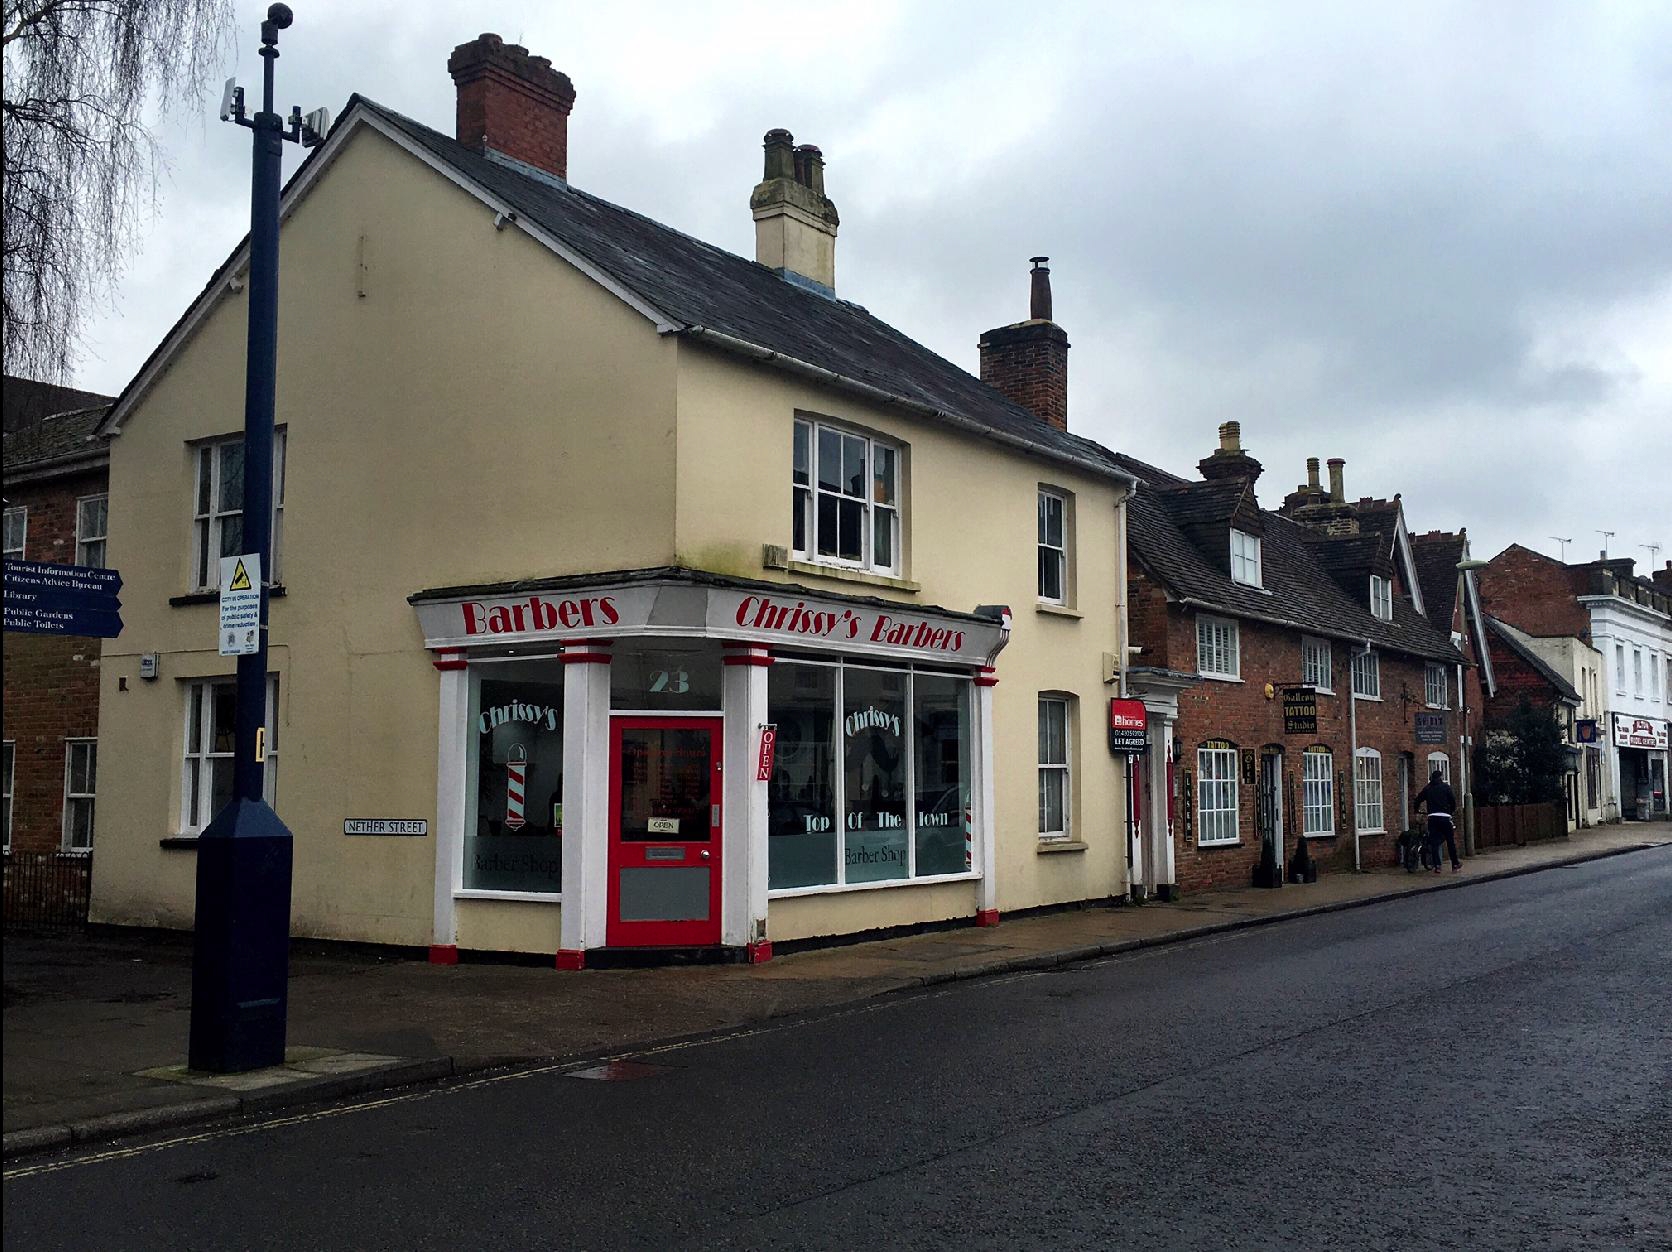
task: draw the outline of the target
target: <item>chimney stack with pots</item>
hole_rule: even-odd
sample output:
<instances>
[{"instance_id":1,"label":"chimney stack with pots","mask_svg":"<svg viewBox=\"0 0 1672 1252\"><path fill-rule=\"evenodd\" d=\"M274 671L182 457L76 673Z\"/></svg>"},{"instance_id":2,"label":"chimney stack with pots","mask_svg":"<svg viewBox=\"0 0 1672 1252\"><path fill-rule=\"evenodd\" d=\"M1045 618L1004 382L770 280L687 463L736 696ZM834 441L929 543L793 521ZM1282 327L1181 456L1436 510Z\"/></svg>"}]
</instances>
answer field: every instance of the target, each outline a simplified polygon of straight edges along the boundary
<instances>
[{"instance_id":1,"label":"chimney stack with pots","mask_svg":"<svg viewBox=\"0 0 1672 1252\"><path fill-rule=\"evenodd\" d=\"M835 295L834 248L840 220L836 208L824 192L824 163L821 149L812 144L795 145L791 131L773 128L764 135L764 179L752 190L750 205L756 227L757 261L787 280L827 295Z\"/></svg>"},{"instance_id":2,"label":"chimney stack with pots","mask_svg":"<svg viewBox=\"0 0 1672 1252\"><path fill-rule=\"evenodd\" d=\"M1058 430L1067 430L1067 353L1070 346L1064 330L1052 321L1052 297L1047 256L1030 257L1033 268L1030 274L1030 319L991 330L980 336L980 379Z\"/></svg>"},{"instance_id":3,"label":"chimney stack with pots","mask_svg":"<svg viewBox=\"0 0 1672 1252\"><path fill-rule=\"evenodd\" d=\"M569 76L553 69L548 58L530 55L525 47L505 43L497 34L484 33L475 40L456 46L447 65L457 89L456 137L460 143L485 155L495 154L567 181L567 120L576 96Z\"/></svg>"},{"instance_id":4,"label":"chimney stack with pots","mask_svg":"<svg viewBox=\"0 0 1672 1252\"><path fill-rule=\"evenodd\" d=\"M1329 486L1327 490L1320 485L1318 457L1308 457L1307 462L1307 482L1285 497L1281 511L1284 515L1313 529L1329 535L1355 535L1361 532L1356 507L1344 499L1344 458L1332 458L1328 460Z\"/></svg>"},{"instance_id":5,"label":"chimney stack with pots","mask_svg":"<svg viewBox=\"0 0 1672 1252\"><path fill-rule=\"evenodd\" d=\"M1240 480L1252 485L1262 473L1263 465L1241 448L1240 421L1228 421L1219 426L1219 447L1214 453L1198 462L1198 469L1204 479L1210 481Z\"/></svg>"},{"instance_id":6,"label":"chimney stack with pots","mask_svg":"<svg viewBox=\"0 0 1672 1252\"><path fill-rule=\"evenodd\" d=\"M1329 495L1330 503L1341 504L1345 502L1344 487L1344 466L1345 462L1343 458L1330 458L1327 463L1329 472L1330 488Z\"/></svg>"}]
</instances>

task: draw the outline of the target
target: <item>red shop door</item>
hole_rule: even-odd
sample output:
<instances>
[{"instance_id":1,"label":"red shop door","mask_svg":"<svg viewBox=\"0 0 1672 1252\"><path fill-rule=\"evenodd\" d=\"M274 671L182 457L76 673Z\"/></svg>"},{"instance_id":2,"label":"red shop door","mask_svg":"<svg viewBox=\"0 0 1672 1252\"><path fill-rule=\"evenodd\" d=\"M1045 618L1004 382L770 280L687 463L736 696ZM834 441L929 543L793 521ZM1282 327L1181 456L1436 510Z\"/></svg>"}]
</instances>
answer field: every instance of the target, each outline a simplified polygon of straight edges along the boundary
<instances>
[{"instance_id":1,"label":"red shop door","mask_svg":"<svg viewBox=\"0 0 1672 1252\"><path fill-rule=\"evenodd\" d=\"M720 943L721 825L721 718L669 717L614 717L611 728L611 828L606 943L611 946L700 946Z\"/></svg>"}]
</instances>

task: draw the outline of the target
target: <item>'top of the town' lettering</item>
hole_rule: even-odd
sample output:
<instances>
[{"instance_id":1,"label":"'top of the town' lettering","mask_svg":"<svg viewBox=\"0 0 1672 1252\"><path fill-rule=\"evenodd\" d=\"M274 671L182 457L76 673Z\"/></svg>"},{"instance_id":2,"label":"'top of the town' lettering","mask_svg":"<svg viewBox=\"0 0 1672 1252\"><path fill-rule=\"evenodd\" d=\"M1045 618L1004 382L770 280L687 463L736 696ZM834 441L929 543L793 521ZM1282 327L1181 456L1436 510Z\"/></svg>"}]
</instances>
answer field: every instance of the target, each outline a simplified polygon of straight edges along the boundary
<instances>
[{"instance_id":1,"label":"'top of the town' lettering","mask_svg":"<svg viewBox=\"0 0 1672 1252\"><path fill-rule=\"evenodd\" d=\"M606 596L551 600L532 595L525 601L490 606L480 601L466 601L461 604L466 635L491 634L516 634L561 629L580 629L616 625L621 619L612 597Z\"/></svg>"},{"instance_id":2,"label":"'top of the town' lettering","mask_svg":"<svg viewBox=\"0 0 1672 1252\"><path fill-rule=\"evenodd\" d=\"M741 600L734 617L739 627L790 634L814 636L821 639L856 640L863 636L867 641L930 651L956 652L963 647L964 631L946 627L937 627L922 621L914 623L882 613L857 612L853 609L831 610L810 610L802 599L791 605L778 602L767 596L748 595Z\"/></svg>"}]
</instances>

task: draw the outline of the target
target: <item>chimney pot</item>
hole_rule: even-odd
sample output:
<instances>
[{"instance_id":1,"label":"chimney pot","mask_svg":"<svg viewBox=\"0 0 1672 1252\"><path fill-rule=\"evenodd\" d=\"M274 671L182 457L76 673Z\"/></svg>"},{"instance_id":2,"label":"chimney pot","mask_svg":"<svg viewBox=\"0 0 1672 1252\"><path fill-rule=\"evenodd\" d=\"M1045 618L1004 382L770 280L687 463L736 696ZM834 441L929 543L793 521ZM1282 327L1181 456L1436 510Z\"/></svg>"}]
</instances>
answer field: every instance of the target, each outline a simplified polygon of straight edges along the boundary
<instances>
[{"instance_id":1,"label":"chimney pot","mask_svg":"<svg viewBox=\"0 0 1672 1252\"><path fill-rule=\"evenodd\" d=\"M1038 256L1029 259L1034 267L1030 275L1030 320L1053 321L1053 306L1048 257Z\"/></svg>"},{"instance_id":2,"label":"chimney pot","mask_svg":"<svg viewBox=\"0 0 1672 1252\"><path fill-rule=\"evenodd\" d=\"M1331 458L1327 461L1330 483L1330 500L1335 503L1344 503L1344 468L1345 462L1343 458Z\"/></svg>"},{"instance_id":3,"label":"chimney pot","mask_svg":"<svg viewBox=\"0 0 1672 1252\"><path fill-rule=\"evenodd\" d=\"M567 121L576 95L569 76L553 69L548 58L530 55L525 47L505 43L497 34L487 33L454 48L447 65L456 86L456 137L461 144L480 152L493 151L567 180Z\"/></svg>"},{"instance_id":4,"label":"chimney pot","mask_svg":"<svg viewBox=\"0 0 1672 1252\"><path fill-rule=\"evenodd\" d=\"M1320 462L1318 457L1309 457L1306 462L1307 472L1307 484L1310 490L1317 491L1320 487Z\"/></svg>"},{"instance_id":5,"label":"chimney pot","mask_svg":"<svg viewBox=\"0 0 1672 1252\"><path fill-rule=\"evenodd\" d=\"M824 195L823 159L821 149L815 145L805 144L795 148L795 164L796 180L820 197Z\"/></svg>"},{"instance_id":6,"label":"chimney pot","mask_svg":"<svg viewBox=\"0 0 1672 1252\"><path fill-rule=\"evenodd\" d=\"M763 140L764 154L764 179L768 181L781 178L790 179L795 177L793 146L793 135L787 129L775 128L766 132Z\"/></svg>"},{"instance_id":7,"label":"chimney pot","mask_svg":"<svg viewBox=\"0 0 1672 1252\"><path fill-rule=\"evenodd\" d=\"M1228 421L1220 425L1219 430L1220 450L1229 453L1241 452L1240 435L1240 421Z\"/></svg>"}]
</instances>

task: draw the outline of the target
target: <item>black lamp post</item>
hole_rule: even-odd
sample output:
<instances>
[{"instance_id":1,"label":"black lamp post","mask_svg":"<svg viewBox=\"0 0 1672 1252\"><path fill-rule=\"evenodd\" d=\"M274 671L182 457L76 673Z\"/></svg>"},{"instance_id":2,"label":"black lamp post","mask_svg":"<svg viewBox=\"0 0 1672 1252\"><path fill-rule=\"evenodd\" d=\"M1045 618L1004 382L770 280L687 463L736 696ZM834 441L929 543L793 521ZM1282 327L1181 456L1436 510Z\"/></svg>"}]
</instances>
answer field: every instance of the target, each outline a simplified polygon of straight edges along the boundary
<instances>
[{"instance_id":1,"label":"black lamp post","mask_svg":"<svg viewBox=\"0 0 1672 1252\"><path fill-rule=\"evenodd\" d=\"M292 836L264 798L267 667L268 582L272 573L272 503L278 280L279 194L283 140L316 143L323 137L304 124L299 110L294 109L288 125L273 109L277 32L290 26L294 16L285 4L272 4L262 25L263 108L251 118L245 114L242 89L229 84L221 115L253 131L253 166L248 293L248 329L242 530L244 556L256 556L261 574L257 650L238 656L233 799L203 831L198 843L193 981L189 1050L190 1068L222 1072L238 1072L283 1063L285 1050Z\"/></svg>"}]
</instances>

